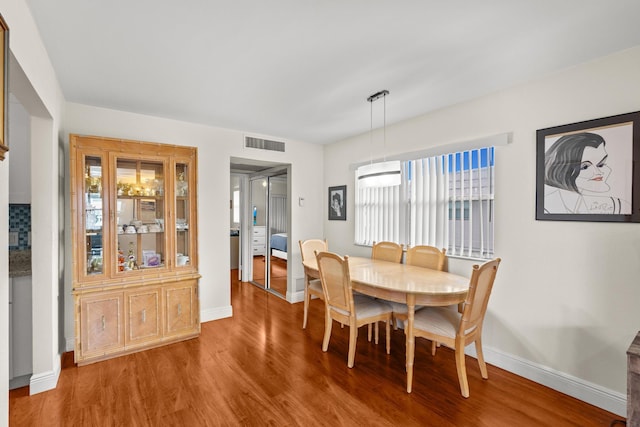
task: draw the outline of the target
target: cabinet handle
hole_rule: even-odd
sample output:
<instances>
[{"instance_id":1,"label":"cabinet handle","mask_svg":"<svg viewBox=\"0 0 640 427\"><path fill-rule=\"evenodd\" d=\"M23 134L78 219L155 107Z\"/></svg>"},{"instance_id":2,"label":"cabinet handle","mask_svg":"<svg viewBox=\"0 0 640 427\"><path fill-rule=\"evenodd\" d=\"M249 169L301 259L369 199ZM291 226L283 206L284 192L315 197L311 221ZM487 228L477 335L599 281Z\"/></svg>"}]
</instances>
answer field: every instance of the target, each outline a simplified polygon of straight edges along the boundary
<instances>
[{"instance_id":1,"label":"cabinet handle","mask_svg":"<svg viewBox=\"0 0 640 427\"><path fill-rule=\"evenodd\" d=\"M142 323L146 323L146 309L143 309L142 312L142 316L141 314L142 319Z\"/></svg>"},{"instance_id":2,"label":"cabinet handle","mask_svg":"<svg viewBox=\"0 0 640 427\"><path fill-rule=\"evenodd\" d=\"M103 314L101 318L102 324L102 331L105 331L106 327L106 320L104 315Z\"/></svg>"},{"instance_id":3,"label":"cabinet handle","mask_svg":"<svg viewBox=\"0 0 640 427\"><path fill-rule=\"evenodd\" d=\"M180 316L182 311L181 308L181 303L179 303L177 307L178 311L178 316Z\"/></svg>"}]
</instances>

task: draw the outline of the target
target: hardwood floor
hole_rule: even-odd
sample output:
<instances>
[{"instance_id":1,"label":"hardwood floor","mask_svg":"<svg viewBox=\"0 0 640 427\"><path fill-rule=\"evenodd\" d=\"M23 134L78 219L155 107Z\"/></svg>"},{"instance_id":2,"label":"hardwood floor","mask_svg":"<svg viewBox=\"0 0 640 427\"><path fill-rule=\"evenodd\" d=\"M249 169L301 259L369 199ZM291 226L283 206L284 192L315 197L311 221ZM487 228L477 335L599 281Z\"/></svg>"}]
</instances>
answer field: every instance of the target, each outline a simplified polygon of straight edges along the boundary
<instances>
[{"instance_id":1,"label":"hardwood floor","mask_svg":"<svg viewBox=\"0 0 640 427\"><path fill-rule=\"evenodd\" d=\"M82 367L73 366L71 354L65 354L58 388L29 397L27 388L10 391L9 413L11 426L215 426L219 425L280 426L515 426L608 426L617 416L489 365L489 380L482 380L475 359L467 358L471 398L465 399L460 396L452 350L440 348L434 358L430 353L430 342L417 339L414 390L410 395L406 393L404 337L401 330L392 331L392 355L386 355L382 336L379 345L367 342L365 327L360 330L354 369L347 369L348 328L334 327L328 353L321 352L324 323L323 306L319 300L312 300L307 329L301 329L303 309L302 303L293 305L250 284L237 282L237 272L231 272L233 318L204 323L199 338Z\"/></svg>"}]
</instances>

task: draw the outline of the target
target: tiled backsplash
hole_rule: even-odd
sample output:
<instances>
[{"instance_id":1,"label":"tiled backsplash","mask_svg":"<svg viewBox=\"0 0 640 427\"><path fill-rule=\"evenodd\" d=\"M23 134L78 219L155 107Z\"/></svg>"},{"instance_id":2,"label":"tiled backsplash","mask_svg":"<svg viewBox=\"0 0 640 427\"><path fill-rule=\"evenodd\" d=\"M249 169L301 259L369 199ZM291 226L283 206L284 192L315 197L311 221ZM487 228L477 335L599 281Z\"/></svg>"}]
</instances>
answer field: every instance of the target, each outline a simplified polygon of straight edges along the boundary
<instances>
[{"instance_id":1,"label":"tiled backsplash","mask_svg":"<svg viewBox=\"0 0 640 427\"><path fill-rule=\"evenodd\" d=\"M23 250L30 249L29 234L31 230L31 221L30 204L9 204L9 232L18 232L18 246L9 246L9 250Z\"/></svg>"}]
</instances>

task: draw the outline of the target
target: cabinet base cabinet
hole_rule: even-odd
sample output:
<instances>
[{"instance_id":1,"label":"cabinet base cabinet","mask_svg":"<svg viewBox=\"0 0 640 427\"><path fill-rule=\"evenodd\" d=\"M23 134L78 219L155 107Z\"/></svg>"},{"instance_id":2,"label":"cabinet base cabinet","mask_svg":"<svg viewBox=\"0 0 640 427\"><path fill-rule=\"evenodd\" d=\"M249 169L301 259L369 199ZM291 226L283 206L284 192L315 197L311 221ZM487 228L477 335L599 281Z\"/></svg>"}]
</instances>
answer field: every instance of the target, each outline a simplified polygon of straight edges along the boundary
<instances>
[{"instance_id":1,"label":"cabinet base cabinet","mask_svg":"<svg viewBox=\"0 0 640 427\"><path fill-rule=\"evenodd\" d=\"M123 292L115 292L81 297L77 303L81 320L77 323L80 327L80 341L76 346L76 353L81 359L104 356L117 351L124 347L123 302Z\"/></svg>"},{"instance_id":2,"label":"cabinet base cabinet","mask_svg":"<svg viewBox=\"0 0 640 427\"><path fill-rule=\"evenodd\" d=\"M198 280L190 279L152 287L148 286L132 287L119 290L92 292L82 290L74 295L76 310L76 327L75 362L80 365L87 364L199 336L200 332L198 294Z\"/></svg>"},{"instance_id":3,"label":"cabinet base cabinet","mask_svg":"<svg viewBox=\"0 0 640 427\"><path fill-rule=\"evenodd\" d=\"M165 288L166 312L166 330L165 335L169 337L176 336L195 329L199 330L198 314L197 283L194 281L187 281L176 285Z\"/></svg>"},{"instance_id":4,"label":"cabinet base cabinet","mask_svg":"<svg viewBox=\"0 0 640 427\"><path fill-rule=\"evenodd\" d=\"M161 319L161 294L160 289L156 288L142 290L130 292L126 293L128 324L125 345L134 345L156 340L162 336Z\"/></svg>"}]
</instances>

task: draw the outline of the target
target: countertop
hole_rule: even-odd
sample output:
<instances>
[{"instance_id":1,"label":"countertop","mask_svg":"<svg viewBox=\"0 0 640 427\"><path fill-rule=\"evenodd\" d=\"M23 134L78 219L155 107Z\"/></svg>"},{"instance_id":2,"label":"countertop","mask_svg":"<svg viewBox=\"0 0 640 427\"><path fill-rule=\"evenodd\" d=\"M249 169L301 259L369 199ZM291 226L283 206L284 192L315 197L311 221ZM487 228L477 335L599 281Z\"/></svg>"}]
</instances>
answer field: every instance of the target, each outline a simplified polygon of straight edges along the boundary
<instances>
[{"instance_id":1,"label":"countertop","mask_svg":"<svg viewBox=\"0 0 640 427\"><path fill-rule=\"evenodd\" d=\"M9 252L9 277L31 276L31 250L14 250Z\"/></svg>"}]
</instances>

